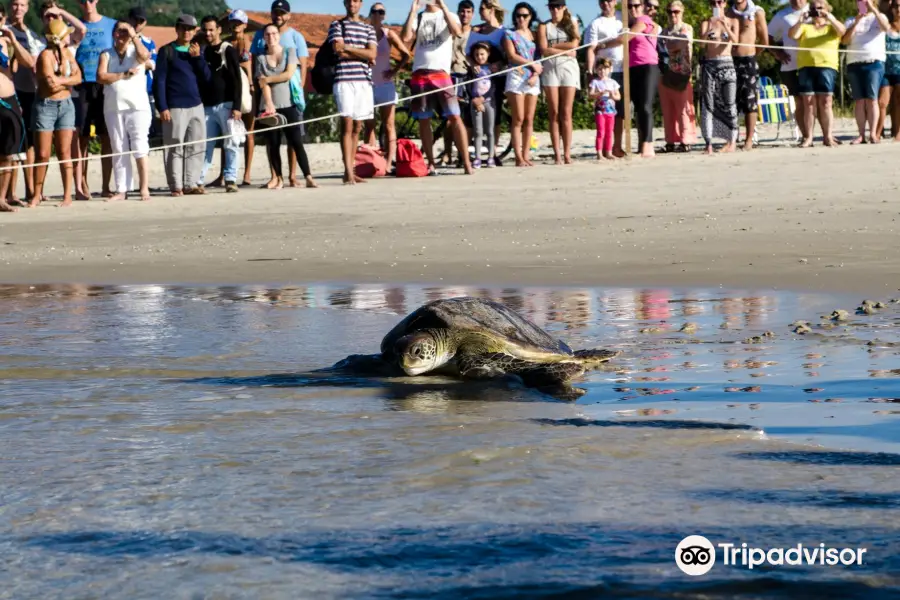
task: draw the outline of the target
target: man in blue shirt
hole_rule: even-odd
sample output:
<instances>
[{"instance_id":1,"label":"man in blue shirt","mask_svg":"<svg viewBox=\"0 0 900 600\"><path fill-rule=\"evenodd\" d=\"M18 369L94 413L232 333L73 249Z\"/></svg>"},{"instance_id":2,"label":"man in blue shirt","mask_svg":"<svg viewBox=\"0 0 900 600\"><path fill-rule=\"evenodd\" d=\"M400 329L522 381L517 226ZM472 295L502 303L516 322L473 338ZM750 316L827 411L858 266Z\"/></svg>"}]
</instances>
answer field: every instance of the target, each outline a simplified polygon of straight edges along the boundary
<instances>
[{"instance_id":1,"label":"man in blue shirt","mask_svg":"<svg viewBox=\"0 0 900 600\"><path fill-rule=\"evenodd\" d=\"M81 155L87 157L92 125L101 142L101 148L104 155L109 154L111 150L106 128L103 107L103 86L96 81L96 77L100 54L113 46L113 31L117 20L101 15L97 9L98 0L81 0L82 10L82 21L87 30L76 52L76 60L83 73L83 82L78 87L78 103L76 107L76 125L79 129ZM103 182L102 195L107 198L112 195L109 188L112 168L111 158L101 158ZM87 193L87 171L89 162L82 162L85 192Z\"/></svg>"},{"instance_id":2,"label":"man in blue shirt","mask_svg":"<svg viewBox=\"0 0 900 600\"><path fill-rule=\"evenodd\" d=\"M175 197L185 194L204 194L204 188L199 184L204 163L206 130L204 109L200 92L201 88L210 85L211 73L207 62L204 58L196 35L199 27L194 16L181 14L176 21L176 40L162 47L159 52L154 81L154 93L162 124L164 145L180 144L166 152L166 173L171 195Z\"/></svg>"},{"instance_id":3,"label":"man in blue shirt","mask_svg":"<svg viewBox=\"0 0 900 600\"><path fill-rule=\"evenodd\" d=\"M281 35L280 44L284 49L294 48L298 59L298 66L294 76L301 87L305 86L309 55L306 40L300 32L290 26L290 3L286 0L274 0L270 12L272 21L278 28ZM300 183L296 177L297 162L292 147L288 144L288 160L290 172L289 183L291 187L300 187ZM253 56L264 54L266 49L263 37L263 29L256 31L251 44L251 52ZM260 87L254 80L254 88L257 94L256 105L259 106ZM303 125L301 124L301 136L303 133ZM302 112L305 107L298 107ZM273 169L271 178L275 177Z\"/></svg>"}]
</instances>

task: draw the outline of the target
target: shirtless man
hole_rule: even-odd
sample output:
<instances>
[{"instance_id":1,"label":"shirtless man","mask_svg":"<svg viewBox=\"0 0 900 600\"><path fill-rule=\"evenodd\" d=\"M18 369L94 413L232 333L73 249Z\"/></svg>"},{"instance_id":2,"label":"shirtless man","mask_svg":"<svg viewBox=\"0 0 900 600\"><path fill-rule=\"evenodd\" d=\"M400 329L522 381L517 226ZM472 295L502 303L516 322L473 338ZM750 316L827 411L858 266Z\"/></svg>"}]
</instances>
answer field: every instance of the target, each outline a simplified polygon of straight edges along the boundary
<instances>
[{"instance_id":1,"label":"shirtless man","mask_svg":"<svg viewBox=\"0 0 900 600\"><path fill-rule=\"evenodd\" d=\"M758 88L759 70L756 56L763 50L756 48L756 44L768 44L768 29L764 10L754 4L752 0L735 0L726 12L726 16L736 22L738 35L733 51L734 64L737 77L736 103L738 112L745 114L746 137L743 148L748 151L752 149L758 110Z\"/></svg>"},{"instance_id":2,"label":"shirtless man","mask_svg":"<svg viewBox=\"0 0 900 600\"><path fill-rule=\"evenodd\" d=\"M733 43L737 38L738 23L734 20L725 16L724 0L709 0L713 16L701 23L700 31L701 39L706 40L702 45L705 59L701 64L701 131L706 143L705 154L712 154L712 137L724 138L726 142L719 152L734 152L738 132L737 119L737 111L735 102L737 77L732 52Z\"/></svg>"}]
</instances>

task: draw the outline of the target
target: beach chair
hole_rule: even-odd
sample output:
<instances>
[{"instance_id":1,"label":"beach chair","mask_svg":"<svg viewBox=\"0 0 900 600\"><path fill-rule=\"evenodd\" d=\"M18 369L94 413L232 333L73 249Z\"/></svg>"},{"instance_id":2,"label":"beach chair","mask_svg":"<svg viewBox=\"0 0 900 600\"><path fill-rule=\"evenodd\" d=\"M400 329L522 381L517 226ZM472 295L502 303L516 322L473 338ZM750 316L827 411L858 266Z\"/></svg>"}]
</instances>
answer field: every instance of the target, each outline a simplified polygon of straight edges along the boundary
<instances>
[{"instance_id":1,"label":"beach chair","mask_svg":"<svg viewBox=\"0 0 900 600\"><path fill-rule=\"evenodd\" d=\"M799 141L800 137L799 129L795 119L795 106L793 98L789 93L787 87L783 85L775 85L769 77L761 77L759 81L758 124L773 124L777 126L775 137L773 141L779 140L781 133L781 128L783 124L789 128L795 142ZM754 145L759 143L758 128L754 135Z\"/></svg>"}]
</instances>

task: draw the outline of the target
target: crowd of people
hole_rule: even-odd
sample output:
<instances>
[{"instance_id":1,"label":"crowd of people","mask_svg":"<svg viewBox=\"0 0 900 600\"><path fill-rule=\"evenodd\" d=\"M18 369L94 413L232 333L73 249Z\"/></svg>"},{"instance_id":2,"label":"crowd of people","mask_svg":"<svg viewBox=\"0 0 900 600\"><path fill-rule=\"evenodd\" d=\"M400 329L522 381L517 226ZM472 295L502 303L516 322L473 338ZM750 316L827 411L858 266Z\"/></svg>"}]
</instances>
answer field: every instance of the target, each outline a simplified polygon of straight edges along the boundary
<instances>
[{"instance_id":1,"label":"crowd of people","mask_svg":"<svg viewBox=\"0 0 900 600\"><path fill-rule=\"evenodd\" d=\"M713 139L722 139L721 153L736 150L740 115L744 115L744 149L752 150L759 102L759 54L768 50L781 62L781 80L795 100L802 147L812 146L815 120L819 121L825 146L835 145L832 101L836 85L841 43L849 49L847 62L859 134L852 144L879 142L892 96L900 87L900 0L879 7L875 0L859 0L857 15L841 23L826 0L793 0L770 19L750 0L709 0L712 15L700 24L699 38L685 19L681 0L667 3L665 25L659 23L659 0L626 0L627 30L613 0L599 0L600 14L582 30L563 0L548 0L549 20L540 23L533 5L521 1L513 7L510 27L503 27L506 11L497 0L480 0L478 26L472 0L460 0L455 14L443 0L414 0L399 32L387 26L385 5L376 1L363 18L361 0L344 0L346 15L331 24L325 44L335 55L332 91L339 116L345 184L363 182L354 172L359 137L382 147L390 170L396 155L395 111L400 71L409 70L410 115L417 120L429 175L441 164L451 163L454 144L458 150L458 163L466 172L503 165L495 151L504 101L512 114L509 126L516 167L532 166L531 141L538 96L544 94L555 163L571 163L573 105L583 82L595 106L598 160L623 157L623 102L633 103L641 157L653 156L654 105L661 106L666 152L687 152L697 141L697 122L707 152L713 152ZM263 188L284 188L281 139L288 140L289 186L301 186L295 172L298 165L308 187L315 187L304 145L303 119L309 54L304 36L290 25L290 4L285 0L272 2L270 23L249 38L247 14L234 9L223 22L215 16L180 15L175 22L176 41L159 48L141 33L148 20L144 9L135 6L121 22L99 14L97 0L83 0L80 19L52 0L43 0L39 10L44 29L40 34L25 26L29 0L11 0L8 13L0 11L0 211L42 203L48 160L55 149L63 182L63 206L91 198L85 161L91 136L99 136L102 152L103 197L118 201L137 188L142 199L149 199L148 157L152 132L158 126L165 146L165 171L171 196L205 194L218 138L223 136L221 174L208 185L222 185L229 194L249 184L255 138L245 136L243 178L238 181L239 139L259 125L281 124L264 132L271 177ZM435 156L431 120L437 114L446 120L443 156ZM694 110L693 57L695 41L700 55L699 120ZM893 139L900 140L900 99L893 103ZM630 98L623 97L624 52L628 53ZM18 164L23 172L26 198L16 198ZM587 47L585 64L580 64L576 50Z\"/></svg>"}]
</instances>

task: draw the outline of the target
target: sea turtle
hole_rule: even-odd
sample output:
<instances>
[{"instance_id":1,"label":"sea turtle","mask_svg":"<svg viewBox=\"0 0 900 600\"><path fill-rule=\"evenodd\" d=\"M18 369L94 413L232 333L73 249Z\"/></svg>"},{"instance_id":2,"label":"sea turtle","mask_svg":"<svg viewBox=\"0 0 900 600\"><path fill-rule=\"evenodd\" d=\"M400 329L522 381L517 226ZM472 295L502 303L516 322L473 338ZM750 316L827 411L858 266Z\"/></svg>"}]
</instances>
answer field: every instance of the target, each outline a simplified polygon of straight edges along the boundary
<instances>
[{"instance_id":1,"label":"sea turtle","mask_svg":"<svg viewBox=\"0 0 900 600\"><path fill-rule=\"evenodd\" d=\"M548 387L564 385L590 368L617 356L620 352L607 350L573 350L563 342L552 337L536 325L502 304L481 298L459 297L433 301L415 310L388 332L381 344L381 354L369 357L355 356L342 361L345 365L364 364L366 358L400 368L407 375L454 372L466 379L488 379L510 374L518 375L528 387Z\"/></svg>"}]
</instances>

